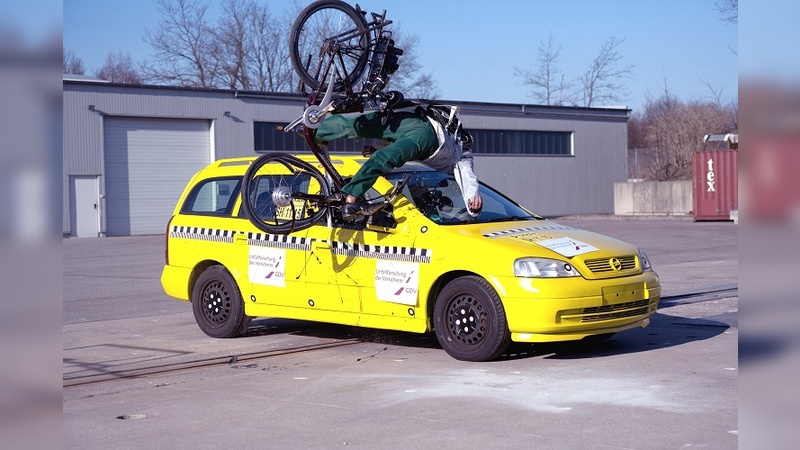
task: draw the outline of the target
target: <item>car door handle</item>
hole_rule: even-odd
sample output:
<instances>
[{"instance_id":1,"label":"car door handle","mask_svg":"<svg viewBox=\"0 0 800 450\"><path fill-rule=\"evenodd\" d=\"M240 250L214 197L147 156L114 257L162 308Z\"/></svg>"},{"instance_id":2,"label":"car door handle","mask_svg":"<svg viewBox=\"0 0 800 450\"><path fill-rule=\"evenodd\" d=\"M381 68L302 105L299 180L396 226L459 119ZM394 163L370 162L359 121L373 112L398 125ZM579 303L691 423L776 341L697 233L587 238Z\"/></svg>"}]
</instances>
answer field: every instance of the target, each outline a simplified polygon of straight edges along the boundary
<instances>
[{"instance_id":1,"label":"car door handle","mask_svg":"<svg viewBox=\"0 0 800 450\"><path fill-rule=\"evenodd\" d=\"M312 247L315 250L330 250L331 246L329 242L323 241L314 241Z\"/></svg>"}]
</instances>

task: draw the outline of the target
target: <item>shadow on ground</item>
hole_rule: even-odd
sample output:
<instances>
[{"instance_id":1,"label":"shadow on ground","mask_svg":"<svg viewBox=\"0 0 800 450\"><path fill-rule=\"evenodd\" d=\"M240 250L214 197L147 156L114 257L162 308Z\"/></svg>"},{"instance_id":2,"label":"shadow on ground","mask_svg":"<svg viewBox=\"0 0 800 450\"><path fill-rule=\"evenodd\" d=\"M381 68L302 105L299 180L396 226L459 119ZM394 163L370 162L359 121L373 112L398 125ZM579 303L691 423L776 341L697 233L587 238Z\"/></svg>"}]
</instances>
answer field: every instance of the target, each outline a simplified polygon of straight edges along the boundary
<instances>
[{"instance_id":1,"label":"shadow on ground","mask_svg":"<svg viewBox=\"0 0 800 450\"><path fill-rule=\"evenodd\" d=\"M594 358L656 350L711 338L724 332L731 327L728 323L707 318L693 319L665 314L658 312L651 318L651 325L643 329L633 329L611 336L598 336L578 341L533 344L525 343L512 343L498 361L528 358L567 359ZM254 338L271 335L288 334L338 340L353 339L368 343L392 345L417 348L441 348L433 333L421 334L373 329L322 323L280 319L255 319L245 338Z\"/></svg>"}]
</instances>

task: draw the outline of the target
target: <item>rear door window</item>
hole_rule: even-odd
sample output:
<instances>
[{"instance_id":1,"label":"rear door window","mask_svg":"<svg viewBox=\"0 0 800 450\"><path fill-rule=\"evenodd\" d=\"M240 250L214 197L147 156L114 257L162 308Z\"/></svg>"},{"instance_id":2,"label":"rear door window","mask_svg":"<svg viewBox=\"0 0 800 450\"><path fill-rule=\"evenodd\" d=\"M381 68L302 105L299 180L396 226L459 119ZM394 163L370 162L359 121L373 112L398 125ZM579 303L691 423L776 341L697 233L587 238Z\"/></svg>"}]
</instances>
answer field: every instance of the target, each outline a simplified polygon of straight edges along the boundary
<instances>
[{"instance_id":1,"label":"rear door window","mask_svg":"<svg viewBox=\"0 0 800 450\"><path fill-rule=\"evenodd\" d=\"M196 185L185 201L180 213L188 214L230 216L238 195L241 182L241 178L222 178L208 179Z\"/></svg>"},{"instance_id":2,"label":"rear door window","mask_svg":"<svg viewBox=\"0 0 800 450\"><path fill-rule=\"evenodd\" d=\"M319 184L308 175L296 174L289 176L281 174L279 175L265 175L259 176L254 180L255 185L252 191L250 200L256 215L262 220L269 222L291 220L293 214L295 219L306 218L314 213L307 201L299 198L292 198L292 204L280 207L276 206L272 196L276 192L285 194L319 192ZM239 212L239 217L247 217L242 207Z\"/></svg>"}]
</instances>

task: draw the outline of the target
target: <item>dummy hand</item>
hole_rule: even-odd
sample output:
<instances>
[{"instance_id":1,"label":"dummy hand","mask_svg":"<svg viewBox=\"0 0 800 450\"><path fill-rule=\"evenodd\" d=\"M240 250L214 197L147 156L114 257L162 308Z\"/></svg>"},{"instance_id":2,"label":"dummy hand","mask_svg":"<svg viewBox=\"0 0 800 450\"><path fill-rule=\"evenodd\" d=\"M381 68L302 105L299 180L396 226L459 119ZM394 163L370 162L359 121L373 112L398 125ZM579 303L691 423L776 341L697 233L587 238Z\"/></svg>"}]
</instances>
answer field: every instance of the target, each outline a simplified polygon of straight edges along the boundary
<instances>
[{"instance_id":1,"label":"dummy hand","mask_svg":"<svg viewBox=\"0 0 800 450\"><path fill-rule=\"evenodd\" d=\"M368 145L363 147L362 151L362 155L365 157L370 157L376 150L376 148L371 146L372 145Z\"/></svg>"},{"instance_id":2,"label":"dummy hand","mask_svg":"<svg viewBox=\"0 0 800 450\"><path fill-rule=\"evenodd\" d=\"M469 210L476 213L481 211L482 207L482 199L480 195L476 195L476 196L469 200L468 203Z\"/></svg>"}]
</instances>

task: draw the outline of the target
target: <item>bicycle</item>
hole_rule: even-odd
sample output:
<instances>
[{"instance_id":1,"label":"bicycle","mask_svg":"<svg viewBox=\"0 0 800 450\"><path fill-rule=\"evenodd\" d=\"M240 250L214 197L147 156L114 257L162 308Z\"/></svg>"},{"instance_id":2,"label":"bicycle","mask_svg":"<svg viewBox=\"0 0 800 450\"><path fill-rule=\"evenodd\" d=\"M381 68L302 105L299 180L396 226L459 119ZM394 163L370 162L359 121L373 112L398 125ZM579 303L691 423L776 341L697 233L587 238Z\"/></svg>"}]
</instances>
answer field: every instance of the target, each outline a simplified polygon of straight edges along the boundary
<instances>
[{"instance_id":1,"label":"bicycle","mask_svg":"<svg viewBox=\"0 0 800 450\"><path fill-rule=\"evenodd\" d=\"M328 153L315 141L315 131L328 114L352 112L362 112L367 108L377 108L384 114L383 121L388 120L391 110L405 99L397 91L383 92L390 77L399 67L398 60L403 51L395 47L391 32L384 29L393 22L386 19L386 11L371 14L371 21L367 21L365 11L338 0L318 0L302 10L292 27L290 39L290 57L293 67L305 86L309 88L307 107L301 117L284 127L282 131L291 132L300 125L307 145L324 169L324 174L311 164L293 156L279 153L270 153L259 156L250 166L244 176L242 188L242 206L246 215L256 227L267 233L286 234L307 228L321 221L327 216L330 224L332 209L341 210L344 203L341 191L345 181L332 165ZM368 215L371 217L393 202L408 181L407 176L387 194L372 200ZM265 191L257 183L259 171L269 164L280 164L285 169ZM266 216L258 211L258 200L262 195L272 202L273 210ZM369 72L360 89L354 88L368 67Z\"/></svg>"}]
</instances>

